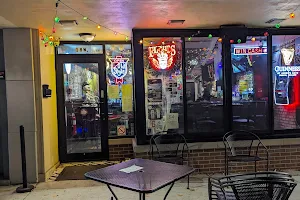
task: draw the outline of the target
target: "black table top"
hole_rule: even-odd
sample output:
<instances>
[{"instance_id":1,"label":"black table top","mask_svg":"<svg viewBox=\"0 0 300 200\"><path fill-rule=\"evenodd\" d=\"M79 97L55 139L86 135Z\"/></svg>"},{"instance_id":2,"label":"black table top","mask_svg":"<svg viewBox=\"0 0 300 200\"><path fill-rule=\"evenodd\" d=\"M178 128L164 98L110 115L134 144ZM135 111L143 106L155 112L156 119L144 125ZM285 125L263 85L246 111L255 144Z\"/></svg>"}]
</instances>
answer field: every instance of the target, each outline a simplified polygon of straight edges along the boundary
<instances>
[{"instance_id":1,"label":"black table top","mask_svg":"<svg viewBox=\"0 0 300 200\"><path fill-rule=\"evenodd\" d=\"M194 172L194 169L190 167L182 165L178 165L167 163L150 160L142 159L134 159L129 161L118 164L86 173L85 176L86 178L101 182L107 184L118 187L138 192L151 193L160 189L171 183L180 179ZM142 170L130 173L122 172L118 170L133 166L131 165L136 165L144 168Z\"/></svg>"}]
</instances>

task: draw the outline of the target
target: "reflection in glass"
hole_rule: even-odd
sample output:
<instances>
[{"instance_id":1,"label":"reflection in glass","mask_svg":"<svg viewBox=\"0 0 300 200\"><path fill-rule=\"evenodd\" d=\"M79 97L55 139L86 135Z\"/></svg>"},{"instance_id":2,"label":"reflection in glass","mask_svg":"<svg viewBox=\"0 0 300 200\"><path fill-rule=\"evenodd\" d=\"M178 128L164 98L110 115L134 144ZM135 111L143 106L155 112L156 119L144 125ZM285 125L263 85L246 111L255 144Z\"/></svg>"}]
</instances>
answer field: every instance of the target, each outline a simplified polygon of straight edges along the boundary
<instances>
[{"instance_id":1,"label":"reflection in glass","mask_svg":"<svg viewBox=\"0 0 300 200\"><path fill-rule=\"evenodd\" d=\"M218 38L210 38L212 39L194 37L192 41L190 41L186 38L185 52L186 54L186 85L187 107L187 111L188 133L211 132L223 131L223 97L222 68L222 58L221 54L222 50L222 44L217 41Z\"/></svg>"},{"instance_id":2,"label":"reflection in glass","mask_svg":"<svg viewBox=\"0 0 300 200\"><path fill-rule=\"evenodd\" d=\"M106 59L106 74L108 97L108 114L109 136L130 136L134 135L134 124L133 101L133 80L132 82L133 69L131 49L131 44L119 44L117 45L105 45Z\"/></svg>"},{"instance_id":3,"label":"reflection in glass","mask_svg":"<svg viewBox=\"0 0 300 200\"><path fill-rule=\"evenodd\" d=\"M267 54L267 37L256 37L256 41L251 41L251 37L247 37L247 42L243 44L235 44L231 45L232 78L232 98L233 120L233 129L246 130L263 130L267 129L268 114L267 110L268 92L269 85L268 85Z\"/></svg>"},{"instance_id":4,"label":"reflection in glass","mask_svg":"<svg viewBox=\"0 0 300 200\"><path fill-rule=\"evenodd\" d=\"M146 133L149 135L165 131L169 131L173 130L179 133L183 133L184 123L183 101L182 74L182 58L181 54L182 50L182 46L180 38L147 38L143 40L144 66L145 94L146 126Z\"/></svg>"},{"instance_id":5,"label":"reflection in glass","mask_svg":"<svg viewBox=\"0 0 300 200\"><path fill-rule=\"evenodd\" d=\"M295 129L299 129L300 127L300 84L300 35L281 35L279 36L273 36L272 39L273 77L274 110L274 130Z\"/></svg>"},{"instance_id":6,"label":"reflection in glass","mask_svg":"<svg viewBox=\"0 0 300 200\"><path fill-rule=\"evenodd\" d=\"M101 152L101 129L99 97L99 80L98 63L64 63L64 84L65 100L66 122L67 151L68 154L75 153L82 153Z\"/></svg>"}]
</instances>

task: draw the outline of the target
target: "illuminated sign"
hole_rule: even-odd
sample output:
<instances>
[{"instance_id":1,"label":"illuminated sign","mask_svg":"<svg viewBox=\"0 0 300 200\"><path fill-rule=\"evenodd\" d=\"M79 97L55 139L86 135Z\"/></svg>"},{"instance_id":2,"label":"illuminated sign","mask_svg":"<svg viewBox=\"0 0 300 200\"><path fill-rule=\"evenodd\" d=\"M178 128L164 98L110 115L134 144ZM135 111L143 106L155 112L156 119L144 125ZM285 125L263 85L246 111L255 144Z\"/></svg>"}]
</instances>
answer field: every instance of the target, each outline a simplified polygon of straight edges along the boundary
<instances>
[{"instance_id":1,"label":"illuminated sign","mask_svg":"<svg viewBox=\"0 0 300 200\"><path fill-rule=\"evenodd\" d=\"M157 71L164 70L169 70L173 68L175 64L176 58L176 47L175 43L170 45L156 46L152 46L148 47L148 56L150 64L153 69Z\"/></svg>"},{"instance_id":2,"label":"illuminated sign","mask_svg":"<svg viewBox=\"0 0 300 200\"><path fill-rule=\"evenodd\" d=\"M276 74L277 74L282 77L293 77L297 76L300 71L300 66L276 66L275 69Z\"/></svg>"},{"instance_id":3,"label":"illuminated sign","mask_svg":"<svg viewBox=\"0 0 300 200\"><path fill-rule=\"evenodd\" d=\"M288 49L284 48L282 49L281 50L281 51L283 59L285 65L290 65L294 57L294 54L295 50L293 49Z\"/></svg>"},{"instance_id":4,"label":"illuminated sign","mask_svg":"<svg viewBox=\"0 0 300 200\"><path fill-rule=\"evenodd\" d=\"M254 55L267 54L267 47L253 47L249 48L234 48L234 55Z\"/></svg>"},{"instance_id":5,"label":"illuminated sign","mask_svg":"<svg viewBox=\"0 0 300 200\"><path fill-rule=\"evenodd\" d=\"M117 56L114 58L109 58L109 59L111 63L111 72L112 74L115 78L115 83L117 84L121 84L123 83L123 79L127 74L127 66L129 59L130 58L124 58L121 56Z\"/></svg>"}]
</instances>

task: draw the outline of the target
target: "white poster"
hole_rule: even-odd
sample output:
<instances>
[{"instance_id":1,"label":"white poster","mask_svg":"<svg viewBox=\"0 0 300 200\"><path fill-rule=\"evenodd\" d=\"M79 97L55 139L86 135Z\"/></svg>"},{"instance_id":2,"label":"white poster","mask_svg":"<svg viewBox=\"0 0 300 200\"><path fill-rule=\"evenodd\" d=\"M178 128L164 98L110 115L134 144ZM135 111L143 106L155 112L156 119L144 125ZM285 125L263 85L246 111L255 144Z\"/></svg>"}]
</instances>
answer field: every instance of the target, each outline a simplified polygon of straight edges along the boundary
<instances>
[{"instance_id":1,"label":"white poster","mask_svg":"<svg viewBox=\"0 0 300 200\"><path fill-rule=\"evenodd\" d=\"M179 127L178 117L178 113L168 113L166 117L166 128L169 129L178 129Z\"/></svg>"}]
</instances>

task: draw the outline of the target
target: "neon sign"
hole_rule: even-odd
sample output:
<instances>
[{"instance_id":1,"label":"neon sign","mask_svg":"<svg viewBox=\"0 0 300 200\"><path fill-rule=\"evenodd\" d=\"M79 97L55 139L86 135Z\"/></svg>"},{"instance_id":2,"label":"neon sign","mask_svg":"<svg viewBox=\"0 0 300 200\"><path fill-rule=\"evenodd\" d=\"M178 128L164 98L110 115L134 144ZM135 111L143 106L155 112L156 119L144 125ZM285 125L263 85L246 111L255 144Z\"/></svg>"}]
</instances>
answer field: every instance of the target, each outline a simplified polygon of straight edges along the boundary
<instances>
[{"instance_id":1,"label":"neon sign","mask_svg":"<svg viewBox=\"0 0 300 200\"><path fill-rule=\"evenodd\" d=\"M282 77L293 77L297 76L300 71L300 66L276 66L275 69L276 74Z\"/></svg>"},{"instance_id":2,"label":"neon sign","mask_svg":"<svg viewBox=\"0 0 300 200\"><path fill-rule=\"evenodd\" d=\"M254 55L267 54L267 47L253 47L249 48L234 48L234 55Z\"/></svg>"},{"instance_id":3,"label":"neon sign","mask_svg":"<svg viewBox=\"0 0 300 200\"><path fill-rule=\"evenodd\" d=\"M177 55L176 49L176 45L174 44L170 44L172 45L154 46L152 46L148 47L148 56L150 64L153 69L157 71L164 70L169 70L173 68L175 64L176 60L176 53Z\"/></svg>"},{"instance_id":4,"label":"neon sign","mask_svg":"<svg viewBox=\"0 0 300 200\"><path fill-rule=\"evenodd\" d=\"M124 58L121 56L117 56L114 58L109 58L109 59L111 63L111 72L112 74L115 78L115 83L117 84L121 84L123 83L123 79L127 74L127 70L128 72L127 66L129 59L130 58Z\"/></svg>"}]
</instances>

